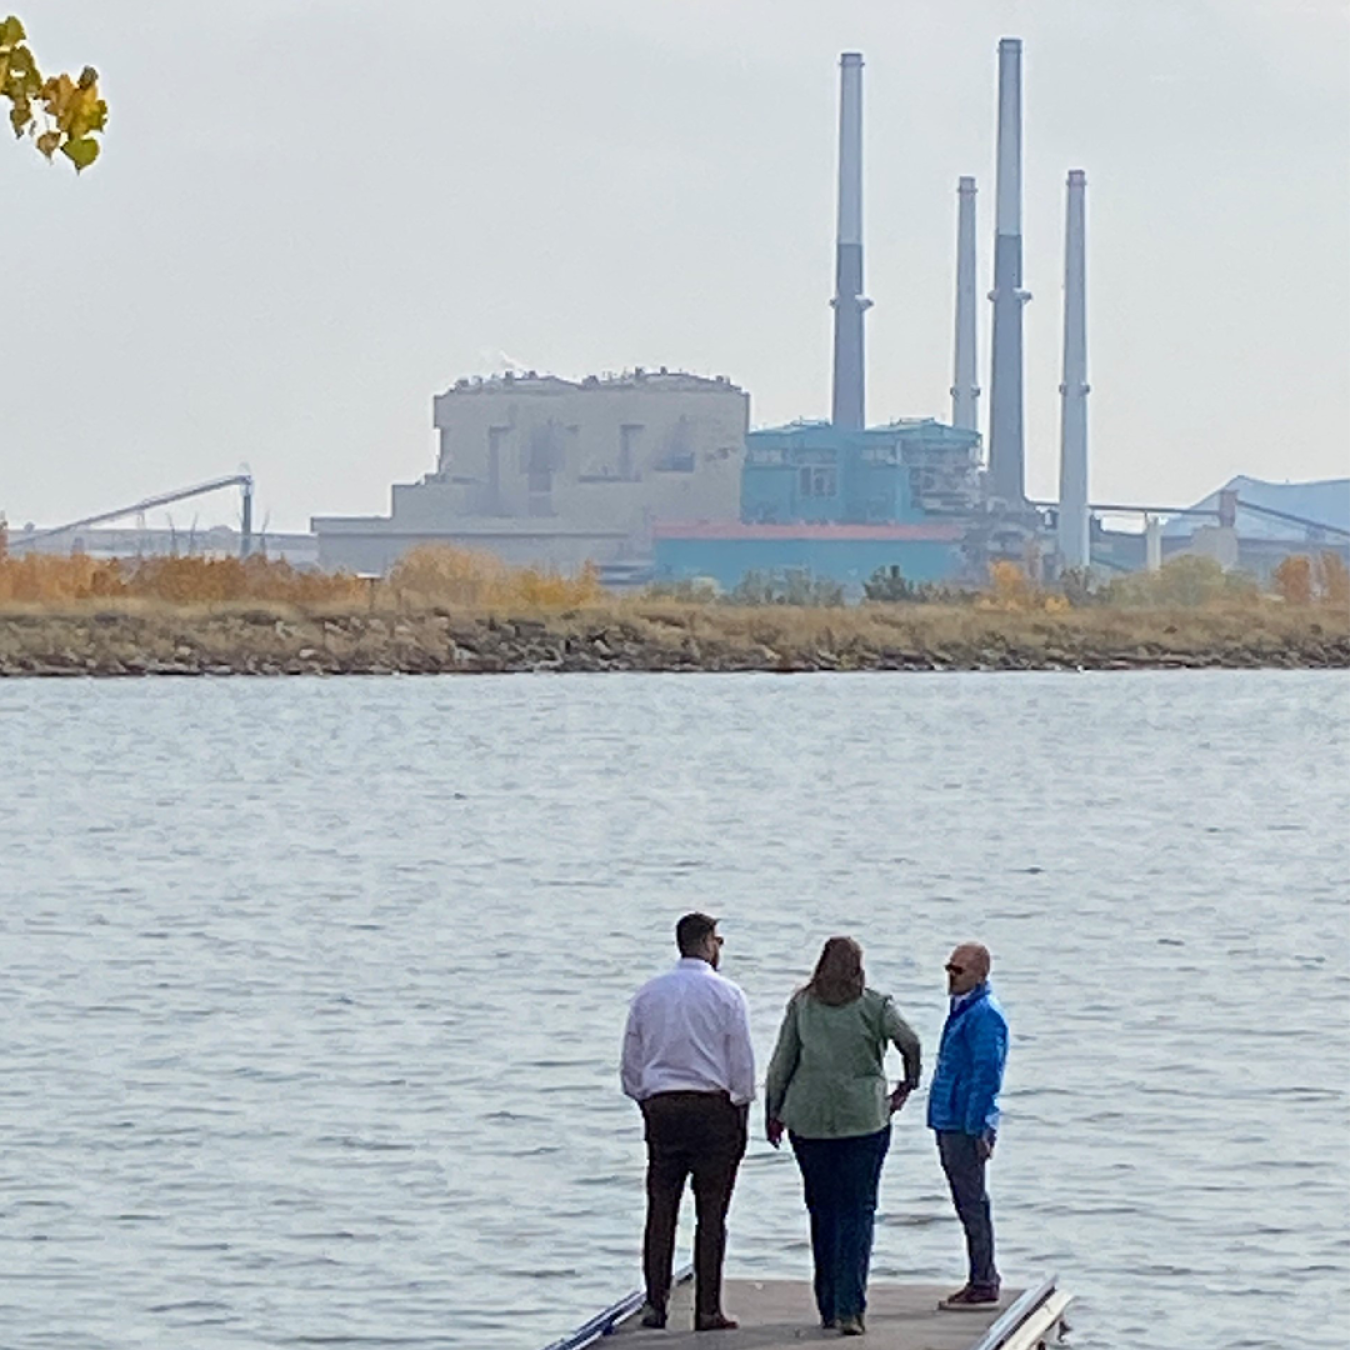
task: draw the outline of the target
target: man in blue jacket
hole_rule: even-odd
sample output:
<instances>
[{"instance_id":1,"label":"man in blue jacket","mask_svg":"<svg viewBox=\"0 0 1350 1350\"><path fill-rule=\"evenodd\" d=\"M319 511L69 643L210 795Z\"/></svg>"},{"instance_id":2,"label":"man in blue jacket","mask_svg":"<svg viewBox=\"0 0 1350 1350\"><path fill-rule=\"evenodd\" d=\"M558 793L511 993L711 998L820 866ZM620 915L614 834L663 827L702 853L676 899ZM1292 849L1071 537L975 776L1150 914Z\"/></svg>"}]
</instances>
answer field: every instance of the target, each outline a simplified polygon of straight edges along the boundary
<instances>
[{"instance_id":1,"label":"man in blue jacket","mask_svg":"<svg viewBox=\"0 0 1350 1350\"><path fill-rule=\"evenodd\" d=\"M969 1282L939 1306L953 1310L985 1307L998 1302L1000 1283L994 1259L994 1235L984 1171L995 1147L999 1118L998 1099L1007 1055L1008 1033L1006 1018L991 992L988 981L991 961L989 951L977 942L958 945L946 964L950 1003L928 1100L928 1124L935 1132L940 1158L965 1235L969 1261Z\"/></svg>"}]
</instances>

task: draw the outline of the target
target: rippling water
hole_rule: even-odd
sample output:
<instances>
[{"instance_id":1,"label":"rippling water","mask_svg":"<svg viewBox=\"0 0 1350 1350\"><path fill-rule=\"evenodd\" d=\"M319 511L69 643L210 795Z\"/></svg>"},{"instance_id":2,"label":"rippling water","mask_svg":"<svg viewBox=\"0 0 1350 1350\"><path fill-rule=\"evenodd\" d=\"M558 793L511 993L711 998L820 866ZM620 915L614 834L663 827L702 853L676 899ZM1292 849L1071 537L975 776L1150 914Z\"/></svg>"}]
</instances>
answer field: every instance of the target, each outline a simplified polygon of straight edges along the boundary
<instances>
[{"instance_id":1,"label":"rippling water","mask_svg":"<svg viewBox=\"0 0 1350 1350\"><path fill-rule=\"evenodd\" d=\"M1089 1347L1324 1347L1342 1343L1350 1254L1345 1215L1350 981L1347 964L1350 681L1342 673L1175 673L1125 675L743 676L0 684L0 748L8 790L0 828L0 1343L4 1350L298 1346L538 1347L637 1283L643 1157L637 1113L617 1092L615 1062L628 993L668 961L672 919L695 905L723 916L727 972L748 989L762 1071L782 1006L830 932L859 936L874 986L893 992L933 1053L943 1014L941 963L954 939L985 938L1014 1031L1003 1136L992 1173L1002 1266L1010 1283L1056 1268L1080 1298L1075 1344ZM918 1101L900 1117L883 1187L876 1276L960 1282L962 1245ZM794 1164L756 1138L733 1206L729 1271L804 1277L810 1264Z\"/></svg>"}]
</instances>

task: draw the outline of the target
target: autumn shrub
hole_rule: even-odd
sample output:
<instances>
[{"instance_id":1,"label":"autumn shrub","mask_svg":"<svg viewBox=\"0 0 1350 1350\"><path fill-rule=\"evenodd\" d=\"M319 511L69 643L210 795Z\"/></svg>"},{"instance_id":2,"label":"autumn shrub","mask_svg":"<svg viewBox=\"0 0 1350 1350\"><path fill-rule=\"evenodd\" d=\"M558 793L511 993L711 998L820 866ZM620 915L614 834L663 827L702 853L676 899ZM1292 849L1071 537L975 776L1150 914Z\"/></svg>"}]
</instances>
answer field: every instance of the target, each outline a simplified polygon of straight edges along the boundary
<instances>
[{"instance_id":1,"label":"autumn shrub","mask_svg":"<svg viewBox=\"0 0 1350 1350\"><path fill-rule=\"evenodd\" d=\"M751 570L746 573L736 587L727 593L725 600L728 605L753 607L769 605L808 608L832 608L844 604L844 587L831 579L814 576L807 568L788 568L768 571Z\"/></svg>"},{"instance_id":2,"label":"autumn shrub","mask_svg":"<svg viewBox=\"0 0 1350 1350\"><path fill-rule=\"evenodd\" d=\"M564 610L597 602L605 595L595 567L588 563L577 576L566 576L553 571L534 567L518 568L509 566L493 555L443 545L423 545L410 550L396 563L388 578L387 589L400 599L472 608L516 606L536 610Z\"/></svg>"},{"instance_id":3,"label":"autumn shrub","mask_svg":"<svg viewBox=\"0 0 1350 1350\"><path fill-rule=\"evenodd\" d=\"M29 553L20 557L9 553L0 556L0 601L27 603L59 603L123 593L116 564L98 561L81 554L65 556Z\"/></svg>"},{"instance_id":4,"label":"autumn shrub","mask_svg":"<svg viewBox=\"0 0 1350 1350\"><path fill-rule=\"evenodd\" d=\"M96 560L84 554L52 555L31 552L22 556L0 555L0 601L39 604L62 604L102 598L128 597L181 606L255 600L307 605L354 600L362 594L362 583L350 574L299 571L287 563L256 555L250 558L158 557L124 560Z\"/></svg>"},{"instance_id":5,"label":"autumn shrub","mask_svg":"<svg viewBox=\"0 0 1350 1350\"><path fill-rule=\"evenodd\" d=\"M1345 561L1339 553L1328 550L1322 553L1317 562L1317 577L1319 596L1323 603L1344 611L1350 609L1350 572Z\"/></svg>"},{"instance_id":6,"label":"autumn shrub","mask_svg":"<svg viewBox=\"0 0 1350 1350\"><path fill-rule=\"evenodd\" d=\"M1070 608L1070 601L1061 594L1045 590L1033 583L1021 566L1011 561L996 561L989 566L989 587L975 596L975 607L984 610L993 609L1009 612L1060 612Z\"/></svg>"},{"instance_id":7,"label":"autumn shrub","mask_svg":"<svg viewBox=\"0 0 1350 1350\"><path fill-rule=\"evenodd\" d=\"M1249 575L1239 572L1226 572L1217 560L1197 555L1185 554L1169 559L1158 571L1133 573L1112 580L1097 593L1099 602L1109 607L1166 609L1171 608L1244 607L1256 604L1260 599L1259 588Z\"/></svg>"},{"instance_id":8,"label":"autumn shrub","mask_svg":"<svg viewBox=\"0 0 1350 1350\"><path fill-rule=\"evenodd\" d=\"M1313 597L1313 569L1311 559L1303 555L1291 555L1284 558L1275 569L1271 579L1276 592L1286 604L1298 606L1311 605Z\"/></svg>"},{"instance_id":9,"label":"autumn shrub","mask_svg":"<svg viewBox=\"0 0 1350 1350\"><path fill-rule=\"evenodd\" d=\"M139 559L121 566L127 595L179 604L203 604L253 600L305 605L356 600L362 593L362 582L347 572L299 571L283 560L271 560L257 553L247 559L190 557L156 557Z\"/></svg>"}]
</instances>

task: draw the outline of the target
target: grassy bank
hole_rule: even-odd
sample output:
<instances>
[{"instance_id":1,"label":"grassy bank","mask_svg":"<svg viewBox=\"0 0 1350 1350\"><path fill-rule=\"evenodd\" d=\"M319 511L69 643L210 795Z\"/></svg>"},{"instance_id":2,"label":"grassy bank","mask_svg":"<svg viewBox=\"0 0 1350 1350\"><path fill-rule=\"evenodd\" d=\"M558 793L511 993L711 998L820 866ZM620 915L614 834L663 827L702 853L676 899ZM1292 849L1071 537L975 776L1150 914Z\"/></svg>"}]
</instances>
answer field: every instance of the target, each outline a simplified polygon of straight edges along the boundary
<instances>
[{"instance_id":1,"label":"grassy bank","mask_svg":"<svg viewBox=\"0 0 1350 1350\"><path fill-rule=\"evenodd\" d=\"M0 676L60 675L386 673L643 670L702 671L1129 669L1155 667L1350 667L1350 617L1321 607L1296 608L1271 603L1255 609L1072 609L1031 612L967 606L873 605L844 609L695 605L645 600L596 603L554 611L529 606L485 609L431 605L236 603L172 606L159 601L83 601L58 608L10 605L0 609Z\"/></svg>"},{"instance_id":2,"label":"grassy bank","mask_svg":"<svg viewBox=\"0 0 1350 1350\"><path fill-rule=\"evenodd\" d=\"M821 586L758 582L720 599L700 592L619 600L605 593L591 571L569 579L533 569L514 569L483 555L433 548L412 551L384 581L292 569L282 562L191 557L99 563L84 557L0 557L0 676L55 675L382 673L629 670L1120 669L1139 667L1342 667L1350 665L1350 580L1329 561L1290 571L1279 594L1262 594L1254 583L1194 557L1092 591L1082 584L1049 591L1034 585L1015 567L997 563L984 592L917 590L888 578L897 595L846 608Z\"/></svg>"}]
</instances>

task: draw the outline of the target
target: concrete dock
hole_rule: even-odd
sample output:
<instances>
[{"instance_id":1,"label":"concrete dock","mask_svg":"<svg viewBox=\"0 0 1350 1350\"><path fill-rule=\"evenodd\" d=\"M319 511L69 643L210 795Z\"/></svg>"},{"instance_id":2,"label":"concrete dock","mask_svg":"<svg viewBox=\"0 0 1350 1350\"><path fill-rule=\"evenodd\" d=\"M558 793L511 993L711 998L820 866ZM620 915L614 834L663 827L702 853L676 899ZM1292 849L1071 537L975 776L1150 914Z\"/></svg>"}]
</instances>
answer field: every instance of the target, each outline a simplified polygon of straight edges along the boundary
<instances>
[{"instance_id":1,"label":"concrete dock","mask_svg":"<svg viewBox=\"0 0 1350 1350\"><path fill-rule=\"evenodd\" d=\"M672 1350L789 1350L802 1345L842 1339L837 1331L821 1329L809 1282L778 1280L753 1281L727 1280L723 1301L726 1313L740 1322L739 1330L714 1333L695 1333L692 1329L692 1285L685 1281L673 1291L667 1329L661 1331L642 1329L636 1312L615 1325L606 1342L616 1338L619 1346ZM997 1306L977 1311L939 1311L937 1305L955 1286L870 1283L865 1336L857 1342L874 1350L973 1350L1022 1291L1007 1290Z\"/></svg>"}]
</instances>

